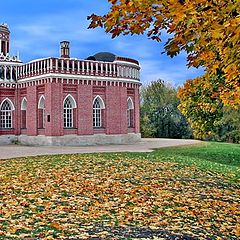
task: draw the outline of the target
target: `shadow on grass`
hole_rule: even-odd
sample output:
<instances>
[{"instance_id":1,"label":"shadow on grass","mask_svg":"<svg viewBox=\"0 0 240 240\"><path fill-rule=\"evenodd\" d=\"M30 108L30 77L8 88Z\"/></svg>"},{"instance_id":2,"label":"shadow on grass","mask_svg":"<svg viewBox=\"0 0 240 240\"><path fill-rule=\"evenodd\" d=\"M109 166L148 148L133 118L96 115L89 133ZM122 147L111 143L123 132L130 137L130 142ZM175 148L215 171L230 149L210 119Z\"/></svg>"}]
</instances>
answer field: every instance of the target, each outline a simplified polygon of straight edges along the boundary
<instances>
[{"instance_id":1,"label":"shadow on grass","mask_svg":"<svg viewBox=\"0 0 240 240\"><path fill-rule=\"evenodd\" d=\"M103 226L99 224L100 225L94 225L92 229L87 231L87 234L89 234L89 236L97 236L103 232L108 233L104 238L100 237L89 237L90 240L111 239L152 239L156 238L170 240L197 240L197 238L187 235L183 235L172 233L168 231L164 230L153 230L149 228L135 227L109 227ZM73 239L75 238L70 238Z\"/></svg>"}]
</instances>

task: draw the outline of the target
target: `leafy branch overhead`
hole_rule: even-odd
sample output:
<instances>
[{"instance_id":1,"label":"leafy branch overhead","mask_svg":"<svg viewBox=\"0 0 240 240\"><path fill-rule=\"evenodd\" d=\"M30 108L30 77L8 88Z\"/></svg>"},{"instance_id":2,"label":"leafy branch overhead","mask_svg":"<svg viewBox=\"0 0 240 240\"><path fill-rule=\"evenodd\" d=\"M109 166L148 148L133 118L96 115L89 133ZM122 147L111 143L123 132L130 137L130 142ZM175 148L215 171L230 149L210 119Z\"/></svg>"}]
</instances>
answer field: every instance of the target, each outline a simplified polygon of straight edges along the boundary
<instances>
[{"instance_id":1,"label":"leafy branch overhead","mask_svg":"<svg viewBox=\"0 0 240 240\"><path fill-rule=\"evenodd\" d=\"M111 5L111 9L107 14L100 16L93 14L87 18L91 21L89 28L103 27L113 38L121 34L125 35L130 34L141 34L146 33L149 38L156 41L161 41L161 34L164 30L171 35L165 45L165 52L172 57L180 53L180 51L186 51L188 55L188 66L198 67L203 66L206 70L206 74L204 78L207 79L217 74L218 69L222 71L225 80L223 85L219 86L219 97L224 105L236 106L240 104L240 90L239 71L240 59L239 55L240 49L240 23L239 10L240 6L238 0L178 0L107 0Z\"/></svg>"}]
</instances>

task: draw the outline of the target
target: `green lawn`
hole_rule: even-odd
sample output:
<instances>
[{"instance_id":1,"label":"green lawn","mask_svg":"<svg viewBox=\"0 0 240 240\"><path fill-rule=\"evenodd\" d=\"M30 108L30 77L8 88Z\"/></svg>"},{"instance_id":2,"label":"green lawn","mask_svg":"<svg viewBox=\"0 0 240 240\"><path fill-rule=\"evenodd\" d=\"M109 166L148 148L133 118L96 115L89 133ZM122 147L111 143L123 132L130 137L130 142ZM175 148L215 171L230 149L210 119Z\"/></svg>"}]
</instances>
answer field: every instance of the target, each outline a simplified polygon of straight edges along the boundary
<instances>
[{"instance_id":1,"label":"green lawn","mask_svg":"<svg viewBox=\"0 0 240 240\"><path fill-rule=\"evenodd\" d=\"M200 145L160 149L150 153L121 153L73 155L60 155L22 158L0 161L0 239L66 239L71 236L80 239L172 239L177 236L181 239L240 239L240 224L239 220L240 208L240 169L240 145L217 143L204 143Z\"/></svg>"}]
</instances>

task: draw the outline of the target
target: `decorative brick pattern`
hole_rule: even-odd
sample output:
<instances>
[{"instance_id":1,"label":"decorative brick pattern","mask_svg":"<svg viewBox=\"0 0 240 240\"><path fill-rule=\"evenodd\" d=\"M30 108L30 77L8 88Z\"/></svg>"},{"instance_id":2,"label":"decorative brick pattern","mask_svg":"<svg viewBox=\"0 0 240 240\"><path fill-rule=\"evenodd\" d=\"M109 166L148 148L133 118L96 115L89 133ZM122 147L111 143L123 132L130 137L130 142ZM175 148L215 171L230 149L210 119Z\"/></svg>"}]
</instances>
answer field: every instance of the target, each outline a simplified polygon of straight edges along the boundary
<instances>
[{"instance_id":1,"label":"decorative brick pattern","mask_svg":"<svg viewBox=\"0 0 240 240\"><path fill-rule=\"evenodd\" d=\"M28 136L62 137L69 135L81 136L98 134L115 135L113 136L131 133L139 134L140 130L139 125L139 89L140 85L139 78L139 71L140 69L138 61L132 59L116 56L114 62L108 62L96 60L78 60L63 56L62 58L48 58L34 61L24 64L18 59L13 68L14 74L16 73L16 81L12 82L14 79L0 79L0 108L3 101L7 99L12 102L14 109L12 112L12 129L0 129L0 135L13 135L17 136L24 135L24 139ZM64 114L63 104L64 100L69 94L75 100L76 106L73 110L73 128L64 128ZM98 95L104 102L105 107L101 110L102 124L101 128L93 128L93 100ZM132 127L128 129L127 112L127 101L129 97L132 99L134 107L132 111ZM5 66L11 66L12 62L8 59L0 60L0 69L5 69ZM26 109L21 109L21 104L24 98L26 99ZM41 98L45 97L44 106L39 106Z\"/></svg>"}]
</instances>

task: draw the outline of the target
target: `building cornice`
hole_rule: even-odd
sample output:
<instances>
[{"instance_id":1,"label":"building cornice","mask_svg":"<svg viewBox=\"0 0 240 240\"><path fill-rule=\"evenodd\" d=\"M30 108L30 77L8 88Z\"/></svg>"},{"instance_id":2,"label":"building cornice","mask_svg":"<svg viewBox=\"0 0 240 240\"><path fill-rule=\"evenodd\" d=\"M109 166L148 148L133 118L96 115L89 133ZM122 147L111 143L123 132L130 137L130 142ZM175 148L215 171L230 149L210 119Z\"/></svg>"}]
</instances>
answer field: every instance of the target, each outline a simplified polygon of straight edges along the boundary
<instances>
[{"instance_id":1,"label":"building cornice","mask_svg":"<svg viewBox=\"0 0 240 240\"><path fill-rule=\"evenodd\" d=\"M122 82L129 83L133 83L141 85L140 81L132 79L121 78L117 77L112 77L95 76L83 75L67 74L47 73L49 74L44 74L39 76L35 76L33 77L27 78L20 80L18 80L17 84L19 84L31 81L37 81L43 79L50 78L54 79L53 78L59 79L57 78L65 79L84 80L99 81Z\"/></svg>"}]
</instances>

